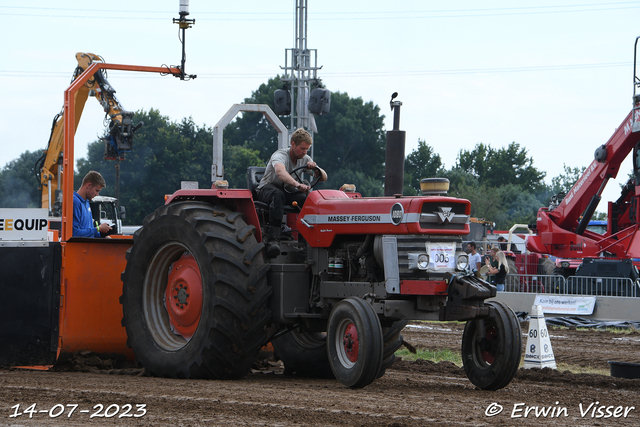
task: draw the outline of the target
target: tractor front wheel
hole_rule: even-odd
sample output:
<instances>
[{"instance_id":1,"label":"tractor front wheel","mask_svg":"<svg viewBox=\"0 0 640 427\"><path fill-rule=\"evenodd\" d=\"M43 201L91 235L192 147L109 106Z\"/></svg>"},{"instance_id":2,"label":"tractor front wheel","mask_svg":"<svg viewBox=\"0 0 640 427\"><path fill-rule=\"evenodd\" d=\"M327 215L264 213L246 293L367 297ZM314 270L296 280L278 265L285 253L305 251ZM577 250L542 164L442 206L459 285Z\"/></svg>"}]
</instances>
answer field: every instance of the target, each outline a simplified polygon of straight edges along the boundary
<instances>
[{"instance_id":1,"label":"tractor front wheel","mask_svg":"<svg viewBox=\"0 0 640 427\"><path fill-rule=\"evenodd\" d=\"M330 365L335 376L342 384L352 388L360 388L366 386L376 379L382 367L384 346L383 335L380 320L370 304L362 299L354 297L349 297L337 303L329 315L327 338L327 347Z\"/></svg>"},{"instance_id":2,"label":"tractor front wheel","mask_svg":"<svg viewBox=\"0 0 640 427\"><path fill-rule=\"evenodd\" d=\"M522 335L520 325L517 318L513 312L506 304L496 301L484 302L491 308L489 317L483 319L468 321L463 332L462 345L462 356L465 373L471 382L476 386L485 390L496 390L504 387L509 384L516 372L520 363L522 348Z\"/></svg>"}]
</instances>

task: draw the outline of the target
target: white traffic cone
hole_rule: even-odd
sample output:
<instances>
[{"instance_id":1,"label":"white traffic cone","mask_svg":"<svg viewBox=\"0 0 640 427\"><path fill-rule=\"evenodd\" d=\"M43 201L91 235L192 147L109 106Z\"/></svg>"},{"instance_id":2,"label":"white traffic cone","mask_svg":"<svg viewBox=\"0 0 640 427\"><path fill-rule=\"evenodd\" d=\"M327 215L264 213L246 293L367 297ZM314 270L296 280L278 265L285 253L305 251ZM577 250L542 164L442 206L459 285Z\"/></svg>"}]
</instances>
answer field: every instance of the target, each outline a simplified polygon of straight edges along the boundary
<instances>
[{"instance_id":1,"label":"white traffic cone","mask_svg":"<svg viewBox=\"0 0 640 427\"><path fill-rule=\"evenodd\" d=\"M540 305L533 305L530 317L529 327L524 362L524 369L535 368L541 368L548 367L556 370L556 364L542 308Z\"/></svg>"}]
</instances>

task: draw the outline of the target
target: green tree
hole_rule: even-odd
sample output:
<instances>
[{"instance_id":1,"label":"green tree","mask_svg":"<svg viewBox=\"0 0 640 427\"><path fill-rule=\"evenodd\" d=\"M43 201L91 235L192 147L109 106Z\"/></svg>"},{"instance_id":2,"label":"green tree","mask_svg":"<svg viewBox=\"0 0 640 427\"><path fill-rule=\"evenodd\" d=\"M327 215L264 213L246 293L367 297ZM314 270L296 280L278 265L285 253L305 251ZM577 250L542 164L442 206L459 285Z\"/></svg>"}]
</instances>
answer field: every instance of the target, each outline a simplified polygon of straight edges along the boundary
<instances>
[{"instance_id":1,"label":"green tree","mask_svg":"<svg viewBox=\"0 0 640 427\"><path fill-rule=\"evenodd\" d=\"M572 168L567 166L568 165L564 164L563 165L564 174L561 174L552 178L551 191L555 194L562 192L567 194L580 177L584 172L586 168L581 166L581 168L577 167Z\"/></svg>"},{"instance_id":2,"label":"green tree","mask_svg":"<svg viewBox=\"0 0 640 427\"><path fill-rule=\"evenodd\" d=\"M364 197L380 197L384 195L383 181L369 176L362 172L349 169L343 169L329 175L327 182L320 183L316 188L338 189L344 184L352 184L356 185L356 191Z\"/></svg>"},{"instance_id":3,"label":"green tree","mask_svg":"<svg viewBox=\"0 0 640 427\"><path fill-rule=\"evenodd\" d=\"M491 187L485 184L478 185L470 181L464 181L449 195L469 200L471 204L471 216L488 220L495 222L498 229L509 229L514 223L529 224L535 223L538 209L542 205L533 194L523 190L520 186L510 184L498 187Z\"/></svg>"},{"instance_id":4,"label":"green tree","mask_svg":"<svg viewBox=\"0 0 640 427\"><path fill-rule=\"evenodd\" d=\"M386 134L384 130L384 116L380 114L380 108L371 102L363 102L362 98L350 98L347 93L331 92L331 112L327 115L315 116L318 132L314 139L314 155L317 162L329 175L341 170L350 169L356 172L361 172L374 179L382 180L384 173Z\"/></svg>"},{"instance_id":5,"label":"green tree","mask_svg":"<svg viewBox=\"0 0 640 427\"><path fill-rule=\"evenodd\" d=\"M134 115L134 124L142 120L145 124L135 135L132 152L126 154L126 160L120 163L120 204L126 206L127 212L126 224L141 224L145 216L164 203L164 196L180 189L181 181L197 181L200 188L211 188L212 132L210 128L196 126L191 118L178 122L173 122L152 108L149 112L139 111ZM78 188L84 175L90 170L98 170L104 177L108 185L100 194L115 196L116 182L115 162L103 160L104 144L101 140L89 144L87 158L78 159L75 178L75 187Z\"/></svg>"},{"instance_id":6,"label":"green tree","mask_svg":"<svg viewBox=\"0 0 640 427\"><path fill-rule=\"evenodd\" d=\"M229 188L247 188L247 169L251 166L265 166L265 162L259 157L260 151L248 148L246 144L241 146L239 145L231 145L227 144L223 148L224 178L229 182Z\"/></svg>"},{"instance_id":7,"label":"green tree","mask_svg":"<svg viewBox=\"0 0 640 427\"><path fill-rule=\"evenodd\" d=\"M412 151L406 158L404 166L404 195L415 195L420 194L420 180L426 178L437 177L443 173L443 165L440 155L435 153L432 147L422 140L418 140L418 148Z\"/></svg>"},{"instance_id":8,"label":"green tree","mask_svg":"<svg viewBox=\"0 0 640 427\"><path fill-rule=\"evenodd\" d=\"M533 158L527 156L527 150L523 148L517 142L513 142L506 148L495 149L490 146L480 143L472 150L460 150L455 168L471 173L482 183L492 187L498 187L509 184L518 185L524 190L535 194L545 189L544 178L546 174L533 166Z\"/></svg>"},{"instance_id":9,"label":"green tree","mask_svg":"<svg viewBox=\"0 0 640 427\"><path fill-rule=\"evenodd\" d=\"M44 151L40 150L33 151L35 152L26 151L20 155L17 159L13 160L4 166L0 172L0 207L5 208L36 208L41 207L41 192L38 179L35 174L36 163L41 157Z\"/></svg>"},{"instance_id":10,"label":"green tree","mask_svg":"<svg viewBox=\"0 0 640 427\"><path fill-rule=\"evenodd\" d=\"M225 127L223 134L225 148L228 145L238 145L243 146L248 149L257 151L261 159L266 163L272 154L278 147L277 131L269 123L262 113L245 112ZM274 94L275 90L283 88L283 84L279 75L274 78L269 79L267 83L261 84L257 90L252 92L251 96L243 101L246 104L267 104L273 111L274 107ZM281 120L287 127L289 123L288 117L281 118Z\"/></svg>"},{"instance_id":11,"label":"green tree","mask_svg":"<svg viewBox=\"0 0 640 427\"><path fill-rule=\"evenodd\" d=\"M329 174L329 182L324 184L324 188L338 188L343 182L335 187L328 187L338 183L331 178L339 171L348 169L354 172L359 172L364 175L353 174L349 177L363 176L373 180L366 183L354 182L359 188L369 188L375 192L376 182L382 182L384 171L385 144L386 138L384 130L384 116L380 114L380 108L371 102L365 102L360 98L350 98L347 93L333 92L331 96L331 110L329 114L315 117L318 132L314 137L314 160ZM261 113L244 113L225 128L224 133L225 145L241 146L259 153L260 159L266 163L277 148L277 133ZM273 109L274 91L283 87L280 77L276 76L253 92L250 98L246 98L243 102L267 104ZM288 116L281 119L286 126L290 124Z\"/></svg>"}]
</instances>

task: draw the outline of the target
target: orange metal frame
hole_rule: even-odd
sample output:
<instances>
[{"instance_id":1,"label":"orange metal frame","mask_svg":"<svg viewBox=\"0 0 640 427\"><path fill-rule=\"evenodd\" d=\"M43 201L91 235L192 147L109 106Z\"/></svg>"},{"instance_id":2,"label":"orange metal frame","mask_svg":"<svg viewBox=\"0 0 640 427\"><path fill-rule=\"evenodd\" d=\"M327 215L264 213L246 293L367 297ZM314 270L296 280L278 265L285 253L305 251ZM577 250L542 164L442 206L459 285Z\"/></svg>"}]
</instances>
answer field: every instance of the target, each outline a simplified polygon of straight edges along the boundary
<instances>
[{"instance_id":1,"label":"orange metal frame","mask_svg":"<svg viewBox=\"0 0 640 427\"><path fill-rule=\"evenodd\" d=\"M64 94L64 128L63 193L62 216L62 241L67 241L72 237L73 195L74 146L75 124L75 94L97 71L102 69L158 73L179 74L180 70L176 68L141 66L101 63L93 63L68 87Z\"/></svg>"},{"instance_id":2,"label":"orange metal frame","mask_svg":"<svg viewBox=\"0 0 640 427\"><path fill-rule=\"evenodd\" d=\"M98 70L103 69L170 74L179 74L179 68L137 66L100 63L93 63L68 87L64 94L64 138L62 226L61 235L62 254L58 354L68 354L78 351L92 351L98 353L117 353L132 358L134 353L126 347L126 330L121 326L122 310L119 300L122 290L120 276L126 265L125 252L133 243L131 238L95 239L78 238L72 239L74 176L75 94Z\"/></svg>"}]
</instances>

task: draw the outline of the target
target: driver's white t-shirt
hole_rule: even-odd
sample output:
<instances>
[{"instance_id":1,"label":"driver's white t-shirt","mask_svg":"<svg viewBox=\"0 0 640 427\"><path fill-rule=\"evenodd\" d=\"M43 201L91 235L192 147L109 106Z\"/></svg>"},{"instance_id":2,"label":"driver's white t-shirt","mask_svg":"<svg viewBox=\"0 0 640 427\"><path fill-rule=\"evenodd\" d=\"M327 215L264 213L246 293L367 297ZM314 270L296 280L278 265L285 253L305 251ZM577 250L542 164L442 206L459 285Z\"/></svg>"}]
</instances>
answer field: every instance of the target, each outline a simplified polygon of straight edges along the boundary
<instances>
[{"instance_id":1,"label":"driver's white t-shirt","mask_svg":"<svg viewBox=\"0 0 640 427\"><path fill-rule=\"evenodd\" d=\"M285 149L280 149L273 153L268 163L264 174L259 184L258 189L260 189L264 186L271 183L277 186L281 186L283 183L278 177L275 170L275 164L279 163L284 165L286 171L290 173L294 169L305 165L313 159L310 156L305 154L303 158L298 160L295 164L292 162L289 154L291 148L283 148Z\"/></svg>"}]
</instances>

